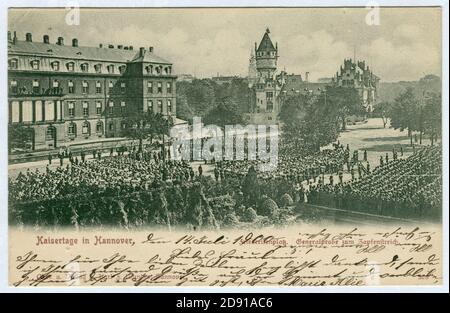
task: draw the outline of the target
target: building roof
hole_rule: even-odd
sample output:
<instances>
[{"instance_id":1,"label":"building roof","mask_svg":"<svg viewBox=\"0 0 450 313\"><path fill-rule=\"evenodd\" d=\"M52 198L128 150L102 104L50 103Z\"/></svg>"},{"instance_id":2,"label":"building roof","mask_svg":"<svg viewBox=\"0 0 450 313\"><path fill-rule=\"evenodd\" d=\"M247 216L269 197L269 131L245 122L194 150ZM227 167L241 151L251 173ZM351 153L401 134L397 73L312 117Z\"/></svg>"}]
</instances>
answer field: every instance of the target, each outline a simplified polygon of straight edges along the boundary
<instances>
[{"instance_id":1,"label":"building roof","mask_svg":"<svg viewBox=\"0 0 450 313\"><path fill-rule=\"evenodd\" d=\"M269 36L270 31L267 29L257 49L257 51L276 51L276 50Z\"/></svg>"},{"instance_id":2,"label":"building roof","mask_svg":"<svg viewBox=\"0 0 450 313\"><path fill-rule=\"evenodd\" d=\"M303 81L300 79L288 79L290 80L286 80L286 82L284 86L283 87L283 91L286 91L287 94L305 93L307 90L313 92L311 93L316 93L320 92L318 88L323 89L328 85L330 85L330 83L317 82L309 82Z\"/></svg>"},{"instance_id":3,"label":"building roof","mask_svg":"<svg viewBox=\"0 0 450 313\"><path fill-rule=\"evenodd\" d=\"M61 45L48 43L21 41L18 40L14 43L8 43L8 54L25 54L39 56L84 60L91 60L117 62L124 62L137 61L140 56L139 51L104 47L92 47L80 46L74 47L71 45ZM142 59L145 62L172 64L168 61L148 51L147 50Z\"/></svg>"}]
</instances>

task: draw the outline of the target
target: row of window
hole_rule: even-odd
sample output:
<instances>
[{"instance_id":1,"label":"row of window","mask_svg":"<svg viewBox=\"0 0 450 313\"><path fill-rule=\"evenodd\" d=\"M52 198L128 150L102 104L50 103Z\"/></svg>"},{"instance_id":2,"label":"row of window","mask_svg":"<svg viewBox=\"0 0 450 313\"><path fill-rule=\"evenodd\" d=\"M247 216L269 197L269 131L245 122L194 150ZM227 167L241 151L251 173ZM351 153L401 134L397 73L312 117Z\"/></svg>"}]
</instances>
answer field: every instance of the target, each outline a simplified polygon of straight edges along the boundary
<instances>
[{"instance_id":1,"label":"row of window","mask_svg":"<svg viewBox=\"0 0 450 313\"><path fill-rule=\"evenodd\" d=\"M171 75L172 70L171 66L153 65L149 65L145 67L146 72L151 75L154 74L160 75L163 74L167 75ZM9 69L18 69L18 59L13 58L8 60ZM41 65L39 60L30 60L30 65L33 70L39 70ZM75 62L71 61L64 64L68 72L75 72ZM61 62L54 60L50 64L52 71L60 71L60 66ZM80 65L80 71L85 73L89 72L90 64L86 62L81 64ZM116 65L111 64L106 66L107 73L112 74L116 74ZM95 73L102 73L103 69L103 65L99 63L93 66ZM118 73L123 74L126 70L126 65L117 66L118 70Z\"/></svg>"},{"instance_id":2,"label":"row of window","mask_svg":"<svg viewBox=\"0 0 450 313\"><path fill-rule=\"evenodd\" d=\"M157 111L158 113L169 114L169 116L172 112L172 103L171 99L167 99L166 102L167 106L165 107L167 108L166 112L164 112L163 101L161 100L157 100L156 103L157 107ZM154 112L154 101L151 99L150 98L147 102L147 106L146 110L152 112Z\"/></svg>"},{"instance_id":3,"label":"row of window","mask_svg":"<svg viewBox=\"0 0 450 313\"><path fill-rule=\"evenodd\" d=\"M158 81L154 87L154 83L149 81L147 84L147 92L152 94L156 92L159 94L163 93L163 83ZM10 92L13 94L17 94L19 91L18 82L15 80L10 80ZM32 83L32 92L36 94L40 93L40 84L39 80L35 79ZM75 93L75 83L72 79L67 82L68 91L69 95ZM101 81L95 81L95 91L97 94L101 94L103 90L103 85ZM84 80L81 86L83 94L88 94L90 85L88 81ZM166 82L166 92L171 94L173 89L172 82ZM120 89L121 93L126 93L126 83L121 81L120 85ZM57 80L53 80L52 85L53 88L60 88L60 82ZM114 86L114 81L109 81L108 86L111 90ZM27 91L22 89L24 88L23 86L21 91ZM153 89L156 85L156 90Z\"/></svg>"},{"instance_id":4,"label":"row of window","mask_svg":"<svg viewBox=\"0 0 450 313\"><path fill-rule=\"evenodd\" d=\"M91 135L91 125L88 121L84 121L82 124L81 130L81 134L85 136L87 136ZM68 136L71 137L76 137L77 135L77 124L73 122L70 122L67 129L68 131ZM96 131L97 135L99 135L103 134L104 129L103 122L104 121L97 121L96 126Z\"/></svg>"}]
</instances>

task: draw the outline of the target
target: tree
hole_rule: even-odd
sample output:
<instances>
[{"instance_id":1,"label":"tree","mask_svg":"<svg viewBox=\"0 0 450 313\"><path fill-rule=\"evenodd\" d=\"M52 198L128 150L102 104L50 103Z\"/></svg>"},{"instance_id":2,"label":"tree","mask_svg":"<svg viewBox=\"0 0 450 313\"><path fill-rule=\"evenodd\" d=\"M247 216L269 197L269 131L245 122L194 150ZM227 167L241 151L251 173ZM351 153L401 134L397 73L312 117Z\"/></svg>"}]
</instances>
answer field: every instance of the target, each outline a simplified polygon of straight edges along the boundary
<instances>
[{"instance_id":1,"label":"tree","mask_svg":"<svg viewBox=\"0 0 450 313\"><path fill-rule=\"evenodd\" d=\"M441 137L442 127L442 110L441 106L442 100L441 93L429 93L425 101L423 112L424 116L423 117L423 124L424 131L430 136L431 144L433 146L438 137Z\"/></svg>"},{"instance_id":2,"label":"tree","mask_svg":"<svg viewBox=\"0 0 450 313\"><path fill-rule=\"evenodd\" d=\"M408 88L405 92L401 93L394 101L389 112L389 117L391 121L391 126L395 129L399 129L402 131L406 129L408 130L408 135L410 138L410 143L412 146L412 133L420 127L420 110L418 101L416 97L412 88Z\"/></svg>"},{"instance_id":3,"label":"tree","mask_svg":"<svg viewBox=\"0 0 450 313\"><path fill-rule=\"evenodd\" d=\"M245 124L242 112L241 114L238 109L236 104L229 98L225 98L220 101L218 105L209 111L204 118L204 124L213 124L223 128L227 125Z\"/></svg>"},{"instance_id":4,"label":"tree","mask_svg":"<svg viewBox=\"0 0 450 313\"><path fill-rule=\"evenodd\" d=\"M28 127L18 124L11 124L8 128L8 149L10 152L14 149L19 149L26 150L30 148L30 145L33 146L34 131L32 128Z\"/></svg>"},{"instance_id":5,"label":"tree","mask_svg":"<svg viewBox=\"0 0 450 313\"><path fill-rule=\"evenodd\" d=\"M342 130L346 130L346 120L349 115L361 115L365 114L365 110L361 103L360 97L357 90L355 88L335 87L327 86L326 90L321 94L320 98L323 98L323 102L326 103L325 106L334 110L334 114L341 122ZM319 100L322 102L322 99Z\"/></svg>"},{"instance_id":6,"label":"tree","mask_svg":"<svg viewBox=\"0 0 450 313\"><path fill-rule=\"evenodd\" d=\"M123 136L134 139L139 140L139 150L142 150L142 144L143 140L150 139L150 142L152 142L154 136L159 135L163 135L163 141L164 139L164 135L168 135L171 127L173 126L173 121L171 117L165 117L160 113L155 113L151 111L143 112L135 112L130 114L125 117L124 122L125 127L122 132Z\"/></svg>"},{"instance_id":7,"label":"tree","mask_svg":"<svg viewBox=\"0 0 450 313\"><path fill-rule=\"evenodd\" d=\"M383 124L383 126L385 129L389 118L389 111L391 107L391 103L386 101L385 101L375 104L373 113L380 116L382 118Z\"/></svg>"},{"instance_id":8,"label":"tree","mask_svg":"<svg viewBox=\"0 0 450 313\"><path fill-rule=\"evenodd\" d=\"M279 117L283 124L282 140L283 144L281 149L288 153L294 152L298 153L318 151L322 145L326 145L336 140L339 133L339 126L333 102L325 101L325 94L323 93L319 96L307 95L299 95L288 97L284 102L280 112Z\"/></svg>"},{"instance_id":9,"label":"tree","mask_svg":"<svg viewBox=\"0 0 450 313\"><path fill-rule=\"evenodd\" d=\"M291 96L286 98L281 107L278 117L285 125L291 127L297 124L304 119L306 112L306 108L311 99L308 95L300 94L299 95Z\"/></svg>"}]
</instances>

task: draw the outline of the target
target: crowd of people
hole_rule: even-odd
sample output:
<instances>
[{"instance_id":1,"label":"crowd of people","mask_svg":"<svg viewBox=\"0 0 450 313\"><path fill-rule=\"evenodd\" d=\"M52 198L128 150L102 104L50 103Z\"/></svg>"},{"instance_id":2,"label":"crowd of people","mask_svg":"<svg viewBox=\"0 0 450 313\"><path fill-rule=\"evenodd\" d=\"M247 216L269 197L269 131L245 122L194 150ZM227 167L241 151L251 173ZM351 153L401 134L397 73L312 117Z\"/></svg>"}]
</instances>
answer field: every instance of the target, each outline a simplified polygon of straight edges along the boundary
<instances>
[{"instance_id":1,"label":"crowd of people","mask_svg":"<svg viewBox=\"0 0 450 313\"><path fill-rule=\"evenodd\" d=\"M295 184L299 184L305 180L314 179L318 176L325 173L336 173L343 169L344 165L347 161L348 150L341 145L337 145L332 149L326 149L319 152L303 155L294 154L292 155L279 155L276 169L272 171L258 171L258 178L265 180L276 180L281 179L288 180ZM229 176L243 178L247 173L250 167L258 168L265 161L259 160L244 160L240 161L222 161L215 164L220 170L225 172Z\"/></svg>"},{"instance_id":2,"label":"crowd of people","mask_svg":"<svg viewBox=\"0 0 450 313\"><path fill-rule=\"evenodd\" d=\"M311 187L308 196L309 203L357 211L361 211L383 215L402 217L426 217L435 218L440 216L442 188L441 167L441 148L436 146L423 148L407 158L396 158L383 160L374 170L359 179L343 183L334 184L330 183L326 184L322 183Z\"/></svg>"}]
</instances>

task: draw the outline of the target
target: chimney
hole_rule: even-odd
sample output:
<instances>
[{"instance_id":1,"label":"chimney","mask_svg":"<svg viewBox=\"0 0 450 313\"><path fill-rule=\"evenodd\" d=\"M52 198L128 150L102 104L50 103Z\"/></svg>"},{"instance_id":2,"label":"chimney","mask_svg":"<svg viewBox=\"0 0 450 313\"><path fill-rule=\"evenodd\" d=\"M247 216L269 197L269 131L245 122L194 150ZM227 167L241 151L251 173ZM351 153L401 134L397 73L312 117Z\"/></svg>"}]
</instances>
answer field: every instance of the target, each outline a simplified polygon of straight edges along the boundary
<instances>
[{"instance_id":1,"label":"chimney","mask_svg":"<svg viewBox=\"0 0 450 313\"><path fill-rule=\"evenodd\" d=\"M129 46L129 50L133 50L133 46Z\"/></svg>"},{"instance_id":2,"label":"chimney","mask_svg":"<svg viewBox=\"0 0 450 313\"><path fill-rule=\"evenodd\" d=\"M101 42L99 45L99 48L103 48L103 44Z\"/></svg>"},{"instance_id":3,"label":"chimney","mask_svg":"<svg viewBox=\"0 0 450 313\"><path fill-rule=\"evenodd\" d=\"M32 42L32 34L30 33L26 33L26 41L28 42Z\"/></svg>"},{"instance_id":4,"label":"chimney","mask_svg":"<svg viewBox=\"0 0 450 313\"><path fill-rule=\"evenodd\" d=\"M153 46L150 46L149 48L149 52L152 53L153 53L154 50Z\"/></svg>"},{"instance_id":5,"label":"chimney","mask_svg":"<svg viewBox=\"0 0 450 313\"><path fill-rule=\"evenodd\" d=\"M305 81L308 82L309 82L309 72L306 72L305 75Z\"/></svg>"},{"instance_id":6,"label":"chimney","mask_svg":"<svg viewBox=\"0 0 450 313\"><path fill-rule=\"evenodd\" d=\"M74 47L78 47L78 39L77 38L73 38L72 41L72 46Z\"/></svg>"},{"instance_id":7,"label":"chimney","mask_svg":"<svg viewBox=\"0 0 450 313\"><path fill-rule=\"evenodd\" d=\"M48 44L49 44L49 36L48 35L44 35L43 38L43 43Z\"/></svg>"},{"instance_id":8,"label":"chimney","mask_svg":"<svg viewBox=\"0 0 450 313\"><path fill-rule=\"evenodd\" d=\"M64 38L62 37L58 37L57 41L57 45L64 45Z\"/></svg>"},{"instance_id":9,"label":"chimney","mask_svg":"<svg viewBox=\"0 0 450 313\"><path fill-rule=\"evenodd\" d=\"M108 48L113 49L114 47L114 45L110 44L109 43Z\"/></svg>"},{"instance_id":10,"label":"chimney","mask_svg":"<svg viewBox=\"0 0 450 313\"><path fill-rule=\"evenodd\" d=\"M140 47L139 54L140 57L143 57L145 53L145 48L144 47Z\"/></svg>"},{"instance_id":11,"label":"chimney","mask_svg":"<svg viewBox=\"0 0 450 313\"><path fill-rule=\"evenodd\" d=\"M119 49L123 49L123 45L118 45L117 48Z\"/></svg>"}]
</instances>

